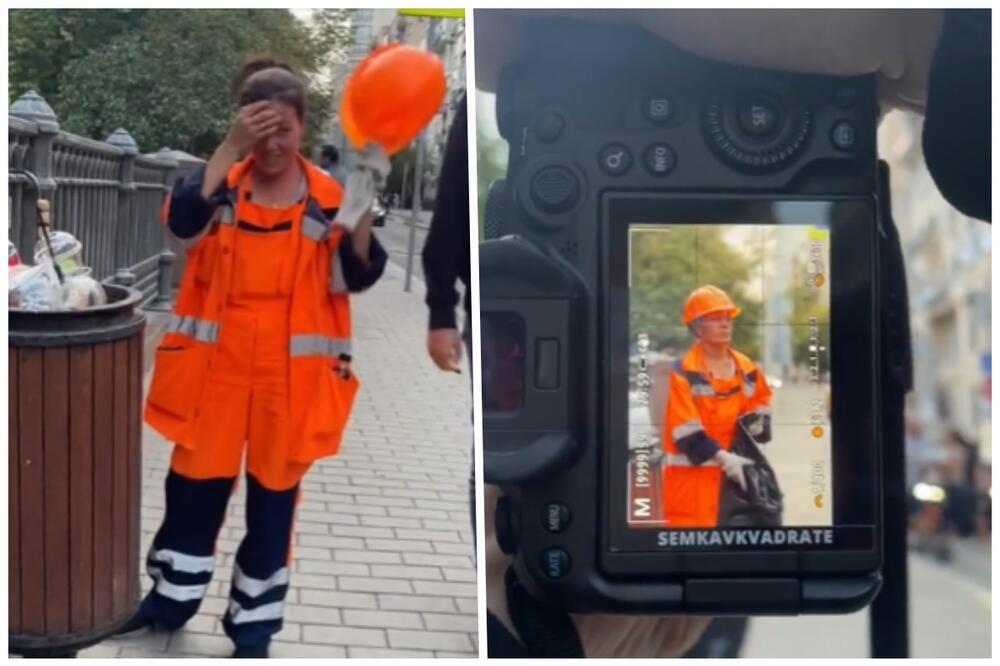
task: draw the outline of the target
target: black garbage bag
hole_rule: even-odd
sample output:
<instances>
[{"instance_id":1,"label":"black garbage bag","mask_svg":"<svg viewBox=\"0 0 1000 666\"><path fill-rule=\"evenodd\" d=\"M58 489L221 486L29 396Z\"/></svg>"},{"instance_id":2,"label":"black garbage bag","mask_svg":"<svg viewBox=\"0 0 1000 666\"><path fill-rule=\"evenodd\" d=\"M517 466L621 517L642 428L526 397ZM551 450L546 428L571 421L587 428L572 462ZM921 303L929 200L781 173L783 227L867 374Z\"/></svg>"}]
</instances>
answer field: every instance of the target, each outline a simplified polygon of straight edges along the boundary
<instances>
[{"instance_id":1,"label":"black garbage bag","mask_svg":"<svg viewBox=\"0 0 1000 666\"><path fill-rule=\"evenodd\" d=\"M745 490L727 477L723 478L719 508L719 527L778 527L782 525L783 497L775 472L757 444L741 423L738 431L734 436L729 452L751 459L754 463L743 468L746 485Z\"/></svg>"}]
</instances>

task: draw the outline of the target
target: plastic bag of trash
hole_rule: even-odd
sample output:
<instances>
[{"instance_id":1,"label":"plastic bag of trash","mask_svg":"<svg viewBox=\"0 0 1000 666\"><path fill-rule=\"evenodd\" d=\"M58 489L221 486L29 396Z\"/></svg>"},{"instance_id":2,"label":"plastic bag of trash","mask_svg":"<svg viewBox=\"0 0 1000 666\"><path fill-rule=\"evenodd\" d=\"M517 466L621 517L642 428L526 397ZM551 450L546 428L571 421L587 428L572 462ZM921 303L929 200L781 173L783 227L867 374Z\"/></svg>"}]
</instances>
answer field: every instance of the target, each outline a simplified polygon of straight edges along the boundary
<instances>
[{"instance_id":1,"label":"plastic bag of trash","mask_svg":"<svg viewBox=\"0 0 1000 666\"><path fill-rule=\"evenodd\" d=\"M66 309L73 310L79 310L107 304L106 292L99 282L86 274L78 274L67 277L62 287L61 300L61 306Z\"/></svg>"},{"instance_id":2,"label":"plastic bag of trash","mask_svg":"<svg viewBox=\"0 0 1000 666\"><path fill-rule=\"evenodd\" d=\"M50 262L46 262L35 266L18 265L9 269L9 308L35 311L42 311L62 309L62 295L60 285Z\"/></svg>"}]
</instances>

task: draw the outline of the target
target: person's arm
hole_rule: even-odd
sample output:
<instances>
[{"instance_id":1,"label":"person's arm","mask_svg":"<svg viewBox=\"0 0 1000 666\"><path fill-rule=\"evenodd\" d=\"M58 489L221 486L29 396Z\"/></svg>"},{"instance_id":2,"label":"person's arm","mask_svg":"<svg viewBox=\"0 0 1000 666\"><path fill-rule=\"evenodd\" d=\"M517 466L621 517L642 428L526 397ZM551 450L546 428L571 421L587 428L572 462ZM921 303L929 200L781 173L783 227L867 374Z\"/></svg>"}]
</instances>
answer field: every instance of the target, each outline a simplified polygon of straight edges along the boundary
<instances>
[{"instance_id":1,"label":"person's arm","mask_svg":"<svg viewBox=\"0 0 1000 666\"><path fill-rule=\"evenodd\" d=\"M755 371L755 387L753 396L746 404L741 420L757 443L769 443L772 437L770 404L773 394L762 369L758 367Z\"/></svg>"},{"instance_id":2,"label":"person's arm","mask_svg":"<svg viewBox=\"0 0 1000 666\"><path fill-rule=\"evenodd\" d=\"M694 465L700 465L714 458L721 449L718 443L706 433L693 399L688 381L679 373L675 371L670 373L670 387L665 420L665 441L668 436L673 440L678 450L685 455Z\"/></svg>"},{"instance_id":3,"label":"person's arm","mask_svg":"<svg viewBox=\"0 0 1000 666\"><path fill-rule=\"evenodd\" d=\"M369 259L371 242L373 237L372 226L373 228L373 218L370 209L362 217L355 229L349 235L355 256L360 260L367 263Z\"/></svg>"},{"instance_id":4,"label":"person's arm","mask_svg":"<svg viewBox=\"0 0 1000 666\"><path fill-rule=\"evenodd\" d=\"M215 150L206 165L174 185L167 213L167 225L171 233L181 240L195 239L205 228L219 202L218 195L222 191L229 168L259 140L274 132L280 122L280 117L271 109L269 101L261 101L242 107L235 116L225 139Z\"/></svg>"},{"instance_id":5,"label":"person's arm","mask_svg":"<svg viewBox=\"0 0 1000 666\"><path fill-rule=\"evenodd\" d=\"M348 291L354 293L361 292L374 285L384 272L387 259L387 254L384 248L375 236L370 232L370 215L367 223L363 221L353 233L345 233L341 236L336 249L336 256L332 257L331 261L339 262ZM368 227L367 239L362 244L354 236L366 223ZM358 250L359 244L363 247L364 255L359 254Z\"/></svg>"},{"instance_id":6,"label":"person's arm","mask_svg":"<svg viewBox=\"0 0 1000 666\"><path fill-rule=\"evenodd\" d=\"M460 300L455 281L460 277L463 255L468 266L469 246L469 223L467 125L466 104L463 98L449 132L441 171L439 191L429 230L422 253L422 260L427 289L425 301L430 311L429 329L456 329L455 308Z\"/></svg>"},{"instance_id":7,"label":"person's arm","mask_svg":"<svg viewBox=\"0 0 1000 666\"><path fill-rule=\"evenodd\" d=\"M166 223L170 233L182 241L191 241L204 231L218 202L218 196L222 188L222 184L207 196L203 195L206 168L201 167L185 178L176 182L171 193L167 213Z\"/></svg>"},{"instance_id":8,"label":"person's arm","mask_svg":"<svg viewBox=\"0 0 1000 666\"><path fill-rule=\"evenodd\" d=\"M232 123L225 139L216 149L207 163L201 193L206 199L223 184L230 167L251 149L256 142L270 135L280 126L281 117L272 109L269 101L264 100L252 103L240 108Z\"/></svg>"}]
</instances>

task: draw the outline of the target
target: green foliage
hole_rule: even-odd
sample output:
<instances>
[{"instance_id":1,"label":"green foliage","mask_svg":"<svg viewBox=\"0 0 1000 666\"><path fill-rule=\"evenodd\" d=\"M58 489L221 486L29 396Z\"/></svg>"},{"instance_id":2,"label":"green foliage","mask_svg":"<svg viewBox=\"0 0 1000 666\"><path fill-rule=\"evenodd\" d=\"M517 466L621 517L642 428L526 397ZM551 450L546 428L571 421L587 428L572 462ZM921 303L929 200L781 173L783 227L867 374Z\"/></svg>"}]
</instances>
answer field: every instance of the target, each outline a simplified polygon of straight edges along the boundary
<instances>
[{"instance_id":1,"label":"green foliage","mask_svg":"<svg viewBox=\"0 0 1000 666\"><path fill-rule=\"evenodd\" d=\"M101 139L119 126L128 129L144 152L167 146L206 156L223 140L235 110L233 87L238 70L250 55L268 55L291 64L308 80L310 92L306 150L318 143L332 108L333 92L323 72L347 45L346 10L315 11L312 25L300 21L287 10L11 10L11 90L16 96L35 86L56 112L63 130Z\"/></svg>"},{"instance_id":2,"label":"green foliage","mask_svg":"<svg viewBox=\"0 0 1000 666\"><path fill-rule=\"evenodd\" d=\"M727 292L742 312L734 327L733 347L755 358L759 358L761 350L763 305L752 289L752 283L759 279L757 248L739 251L722 238L723 229L717 226L705 225L663 227L650 231L633 233L631 248L630 330L634 336L641 332L649 335L653 350L668 347L682 350L691 344L692 337L682 319L683 306L690 293L699 286L713 284Z\"/></svg>"},{"instance_id":3,"label":"green foliage","mask_svg":"<svg viewBox=\"0 0 1000 666\"><path fill-rule=\"evenodd\" d=\"M148 9L110 9L97 11L82 9L42 10L28 9L11 9L8 14L9 18L9 101L14 100L30 89L37 89L51 103L59 96L59 76L68 63L106 45L120 34L134 30Z\"/></svg>"}]
</instances>

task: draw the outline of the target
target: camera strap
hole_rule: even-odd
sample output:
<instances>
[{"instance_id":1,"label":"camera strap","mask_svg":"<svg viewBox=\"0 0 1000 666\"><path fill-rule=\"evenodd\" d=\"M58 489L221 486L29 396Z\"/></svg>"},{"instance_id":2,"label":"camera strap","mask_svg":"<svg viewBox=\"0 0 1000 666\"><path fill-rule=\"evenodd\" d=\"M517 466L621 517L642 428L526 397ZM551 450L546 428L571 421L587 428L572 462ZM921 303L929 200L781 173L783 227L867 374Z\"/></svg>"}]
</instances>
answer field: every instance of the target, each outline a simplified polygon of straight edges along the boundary
<instances>
[{"instance_id":1,"label":"camera strap","mask_svg":"<svg viewBox=\"0 0 1000 666\"><path fill-rule=\"evenodd\" d=\"M507 569L505 576L506 595L509 615L527 651L527 656L551 658L555 657L574 658L584 657L582 642L574 622L567 612L547 606L530 595L520 582L512 566Z\"/></svg>"}]
</instances>

